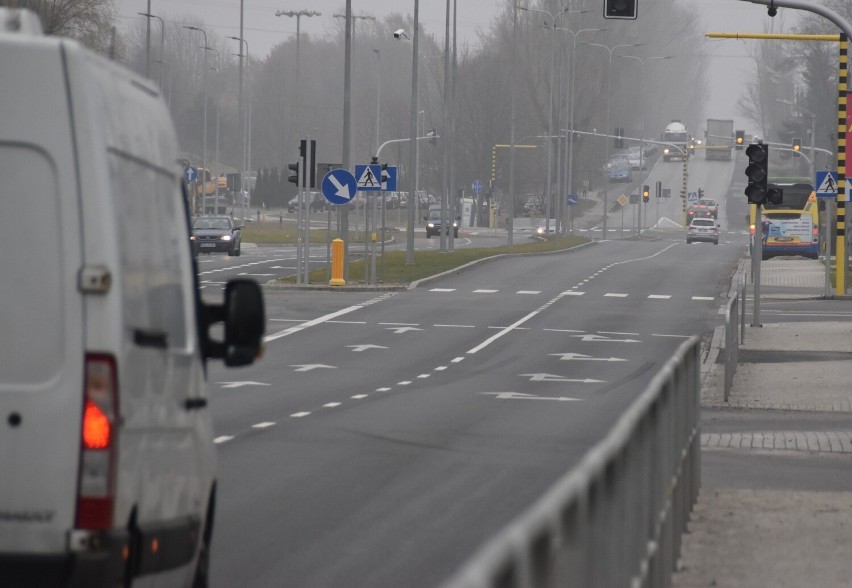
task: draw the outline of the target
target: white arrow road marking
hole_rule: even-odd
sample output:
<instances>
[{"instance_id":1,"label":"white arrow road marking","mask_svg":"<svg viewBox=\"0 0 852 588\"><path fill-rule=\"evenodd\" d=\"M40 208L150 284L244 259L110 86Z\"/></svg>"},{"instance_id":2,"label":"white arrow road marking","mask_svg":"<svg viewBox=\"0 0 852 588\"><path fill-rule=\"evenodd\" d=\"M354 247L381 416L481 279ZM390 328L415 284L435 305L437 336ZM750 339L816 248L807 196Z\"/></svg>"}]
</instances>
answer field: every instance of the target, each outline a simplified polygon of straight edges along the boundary
<instances>
[{"instance_id":1,"label":"white arrow road marking","mask_svg":"<svg viewBox=\"0 0 852 588\"><path fill-rule=\"evenodd\" d=\"M346 347L352 348L353 352L362 352L366 350L373 349L387 349L387 347L377 345L369 344L364 344L360 345L347 345Z\"/></svg>"},{"instance_id":2,"label":"white arrow road marking","mask_svg":"<svg viewBox=\"0 0 852 588\"><path fill-rule=\"evenodd\" d=\"M604 357L594 357L587 355L576 353L553 353L549 356L555 356L560 357L561 360L574 360L597 361L607 361L611 362L622 361L627 361L626 359L611 357L606 358Z\"/></svg>"},{"instance_id":3,"label":"white arrow road marking","mask_svg":"<svg viewBox=\"0 0 852 588\"><path fill-rule=\"evenodd\" d=\"M422 331L422 329L415 327L404 327L390 327L386 330L392 330L396 334L401 334L410 331Z\"/></svg>"},{"instance_id":4,"label":"white arrow road marking","mask_svg":"<svg viewBox=\"0 0 852 588\"><path fill-rule=\"evenodd\" d=\"M351 201L351 197L348 184L341 184L338 180L334 174L329 175L329 179L336 189L336 195Z\"/></svg>"},{"instance_id":5,"label":"white arrow road marking","mask_svg":"<svg viewBox=\"0 0 852 588\"><path fill-rule=\"evenodd\" d=\"M269 386L270 384L266 383L251 381L237 381L233 382L217 382L223 388L237 388L247 386Z\"/></svg>"},{"instance_id":6,"label":"white arrow road marking","mask_svg":"<svg viewBox=\"0 0 852 588\"><path fill-rule=\"evenodd\" d=\"M573 335L573 337L578 337L584 342L614 342L635 343L639 343L642 341L631 339L612 339L604 336L593 334L586 334L584 335Z\"/></svg>"},{"instance_id":7,"label":"white arrow road marking","mask_svg":"<svg viewBox=\"0 0 852 588\"><path fill-rule=\"evenodd\" d=\"M295 371L302 372L307 372L316 369L336 369L336 367L323 364L297 364L288 366L291 367L296 368Z\"/></svg>"},{"instance_id":8,"label":"white arrow road marking","mask_svg":"<svg viewBox=\"0 0 852 588\"><path fill-rule=\"evenodd\" d=\"M522 377L529 377L530 381L551 382L565 382L588 383L602 383L605 381L593 379L575 379L565 378L559 375L543 373L529 373L527 374L518 374Z\"/></svg>"},{"instance_id":9,"label":"white arrow road marking","mask_svg":"<svg viewBox=\"0 0 852 588\"><path fill-rule=\"evenodd\" d=\"M537 396L529 394L513 392L488 392L480 394L487 395L493 395L497 399L513 399L536 400L570 401L581 401L581 399L568 397L551 397Z\"/></svg>"}]
</instances>

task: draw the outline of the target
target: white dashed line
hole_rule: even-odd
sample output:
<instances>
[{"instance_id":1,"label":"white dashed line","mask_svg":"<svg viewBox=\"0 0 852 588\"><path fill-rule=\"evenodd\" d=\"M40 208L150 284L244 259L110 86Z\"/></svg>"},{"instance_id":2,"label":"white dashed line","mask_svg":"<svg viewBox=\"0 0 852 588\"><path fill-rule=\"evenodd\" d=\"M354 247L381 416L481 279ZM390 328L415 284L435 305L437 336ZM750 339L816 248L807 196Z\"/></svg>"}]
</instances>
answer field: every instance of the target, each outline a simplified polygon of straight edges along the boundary
<instances>
[{"instance_id":1,"label":"white dashed line","mask_svg":"<svg viewBox=\"0 0 852 588\"><path fill-rule=\"evenodd\" d=\"M453 363L458 363L464 360L466 358L462 357L457 357L453 359L450 361Z\"/></svg>"},{"instance_id":2,"label":"white dashed line","mask_svg":"<svg viewBox=\"0 0 852 588\"><path fill-rule=\"evenodd\" d=\"M214 439L214 443L219 444L227 442L235 438L233 437L235 436L219 436Z\"/></svg>"},{"instance_id":3,"label":"white dashed line","mask_svg":"<svg viewBox=\"0 0 852 588\"><path fill-rule=\"evenodd\" d=\"M453 292L456 290L453 288L433 288L428 291L435 292Z\"/></svg>"},{"instance_id":4,"label":"white dashed line","mask_svg":"<svg viewBox=\"0 0 852 588\"><path fill-rule=\"evenodd\" d=\"M291 417L296 418L301 418L307 416L311 414L310 412L298 412L290 415Z\"/></svg>"},{"instance_id":5,"label":"white dashed line","mask_svg":"<svg viewBox=\"0 0 852 588\"><path fill-rule=\"evenodd\" d=\"M416 377L419 379L425 379L429 377L430 377L431 374L420 374Z\"/></svg>"},{"instance_id":6,"label":"white dashed line","mask_svg":"<svg viewBox=\"0 0 852 588\"><path fill-rule=\"evenodd\" d=\"M497 293L498 291L499 290L489 289L478 289L473 291L473 293L479 293L486 294Z\"/></svg>"},{"instance_id":7,"label":"white dashed line","mask_svg":"<svg viewBox=\"0 0 852 588\"><path fill-rule=\"evenodd\" d=\"M523 290L521 290L516 292L518 294L523 294L536 295L541 293L541 291Z\"/></svg>"},{"instance_id":8,"label":"white dashed line","mask_svg":"<svg viewBox=\"0 0 852 588\"><path fill-rule=\"evenodd\" d=\"M368 396L368 394L357 394L359 395L354 395L350 397L353 399L360 399L367 398Z\"/></svg>"},{"instance_id":9,"label":"white dashed line","mask_svg":"<svg viewBox=\"0 0 852 588\"><path fill-rule=\"evenodd\" d=\"M563 296L581 296L585 294L585 292L581 291L576 291L570 290L562 293Z\"/></svg>"},{"instance_id":10,"label":"white dashed line","mask_svg":"<svg viewBox=\"0 0 852 588\"><path fill-rule=\"evenodd\" d=\"M252 425L252 428L259 429L267 428L270 427L275 426L276 422L263 422Z\"/></svg>"},{"instance_id":11,"label":"white dashed line","mask_svg":"<svg viewBox=\"0 0 852 588\"><path fill-rule=\"evenodd\" d=\"M376 389L376 392L386 392L391 390L393 388L387 387L381 387Z\"/></svg>"},{"instance_id":12,"label":"white dashed line","mask_svg":"<svg viewBox=\"0 0 852 588\"><path fill-rule=\"evenodd\" d=\"M475 328L475 325L453 324L434 324L433 327L439 327L460 328Z\"/></svg>"},{"instance_id":13,"label":"white dashed line","mask_svg":"<svg viewBox=\"0 0 852 588\"><path fill-rule=\"evenodd\" d=\"M664 299L666 300L671 298L671 296L669 295L655 295L651 294L653 295L648 295L647 299Z\"/></svg>"},{"instance_id":14,"label":"white dashed line","mask_svg":"<svg viewBox=\"0 0 852 588\"><path fill-rule=\"evenodd\" d=\"M697 301L710 301L714 300L714 297L702 296L692 296L691 299Z\"/></svg>"},{"instance_id":15,"label":"white dashed line","mask_svg":"<svg viewBox=\"0 0 852 588\"><path fill-rule=\"evenodd\" d=\"M332 403L327 403L323 405L323 407L330 408L334 408L340 406L341 406L342 403L338 402L330 402Z\"/></svg>"},{"instance_id":16,"label":"white dashed line","mask_svg":"<svg viewBox=\"0 0 852 588\"><path fill-rule=\"evenodd\" d=\"M401 381L396 384L399 386L407 386L411 384L413 382L409 381Z\"/></svg>"},{"instance_id":17,"label":"white dashed line","mask_svg":"<svg viewBox=\"0 0 852 588\"><path fill-rule=\"evenodd\" d=\"M624 298L628 296L628 294L626 293L608 293L604 294L604 297L611 297Z\"/></svg>"},{"instance_id":18,"label":"white dashed line","mask_svg":"<svg viewBox=\"0 0 852 588\"><path fill-rule=\"evenodd\" d=\"M435 368L435 371L445 371L447 368L447 366L439 366Z\"/></svg>"}]
</instances>

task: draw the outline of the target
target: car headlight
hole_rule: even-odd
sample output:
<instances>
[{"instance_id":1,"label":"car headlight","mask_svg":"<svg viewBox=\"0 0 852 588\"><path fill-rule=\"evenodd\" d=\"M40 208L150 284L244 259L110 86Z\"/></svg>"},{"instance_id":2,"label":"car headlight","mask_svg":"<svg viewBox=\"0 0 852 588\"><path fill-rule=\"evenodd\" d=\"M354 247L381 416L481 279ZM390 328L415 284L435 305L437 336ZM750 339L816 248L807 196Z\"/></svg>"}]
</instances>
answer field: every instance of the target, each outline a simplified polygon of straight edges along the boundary
<instances>
[{"instance_id":1,"label":"car headlight","mask_svg":"<svg viewBox=\"0 0 852 588\"><path fill-rule=\"evenodd\" d=\"M537 234L544 234L544 232L545 232L543 227L539 226L537 229Z\"/></svg>"},{"instance_id":2,"label":"car headlight","mask_svg":"<svg viewBox=\"0 0 852 588\"><path fill-rule=\"evenodd\" d=\"M669 154L669 150L670 151L668 148L664 148L663 153L665 154Z\"/></svg>"},{"instance_id":3,"label":"car headlight","mask_svg":"<svg viewBox=\"0 0 852 588\"><path fill-rule=\"evenodd\" d=\"M228 241L232 240L232 236L230 235L223 235L220 239L224 241Z\"/></svg>"},{"instance_id":4,"label":"car headlight","mask_svg":"<svg viewBox=\"0 0 852 588\"><path fill-rule=\"evenodd\" d=\"M196 241L197 240L197 236L193 234L193 235L190 236L190 240L192 241Z\"/></svg>"},{"instance_id":5,"label":"car headlight","mask_svg":"<svg viewBox=\"0 0 852 588\"><path fill-rule=\"evenodd\" d=\"M457 222L454 221L452 226L454 227L452 228L457 228L458 226Z\"/></svg>"},{"instance_id":6,"label":"car headlight","mask_svg":"<svg viewBox=\"0 0 852 588\"><path fill-rule=\"evenodd\" d=\"M426 225L430 228L434 228L434 223L430 222Z\"/></svg>"}]
</instances>

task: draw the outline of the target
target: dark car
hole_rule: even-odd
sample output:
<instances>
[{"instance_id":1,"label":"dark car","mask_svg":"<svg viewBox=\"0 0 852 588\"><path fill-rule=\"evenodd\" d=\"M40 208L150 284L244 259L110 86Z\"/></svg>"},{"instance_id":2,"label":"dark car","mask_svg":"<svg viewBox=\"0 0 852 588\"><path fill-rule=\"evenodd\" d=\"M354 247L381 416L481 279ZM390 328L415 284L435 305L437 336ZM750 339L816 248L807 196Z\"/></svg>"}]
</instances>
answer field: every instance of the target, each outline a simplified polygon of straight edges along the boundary
<instances>
[{"instance_id":1,"label":"dark car","mask_svg":"<svg viewBox=\"0 0 852 588\"><path fill-rule=\"evenodd\" d=\"M430 238L434 235L440 235L442 226L441 209L432 207L428 212L428 216L423 219L427 221L426 230L426 237ZM458 219L452 222L453 232L454 238L458 238ZM448 230L444 230L445 234L449 235Z\"/></svg>"},{"instance_id":2,"label":"dark car","mask_svg":"<svg viewBox=\"0 0 852 588\"><path fill-rule=\"evenodd\" d=\"M330 206L329 203L322 194L313 192L310 207L311 212L319 212L327 210ZM297 196L288 202L287 211L290 213L297 212L299 201L299 197Z\"/></svg>"},{"instance_id":3,"label":"dark car","mask_svg":"<svg viewBox=\"0 0 852 588\"><path fill-rule=\"evenodd\" d=\"M225 252L230 256L239 256L241 252L241 227L231 216L197 216L193 222L191 240L193 252L196 256L202 252Z\"/></svg>"}]
</instances>

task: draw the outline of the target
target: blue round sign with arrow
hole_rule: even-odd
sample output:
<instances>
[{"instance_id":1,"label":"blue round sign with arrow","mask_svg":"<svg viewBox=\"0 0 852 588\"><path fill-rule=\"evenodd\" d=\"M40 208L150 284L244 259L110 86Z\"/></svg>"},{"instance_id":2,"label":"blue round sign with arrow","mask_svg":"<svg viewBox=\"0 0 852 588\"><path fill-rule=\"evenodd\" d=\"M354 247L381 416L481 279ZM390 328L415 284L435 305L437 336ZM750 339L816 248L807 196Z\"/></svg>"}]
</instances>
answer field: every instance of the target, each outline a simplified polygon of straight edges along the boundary
<instances>
[{"instance_id":1,"label":"blue round sign with arrow","mask_svg":"<svg viewBox=\"0 0 852 588\"><path fill-rule=\"evenodd\" d=\"M346 169L334 169L327 173L322 182L322 191L324 196L331 204L342 205L349 203L356 194L357 184L354 175Z\"/></svg>"}]
</instances>

